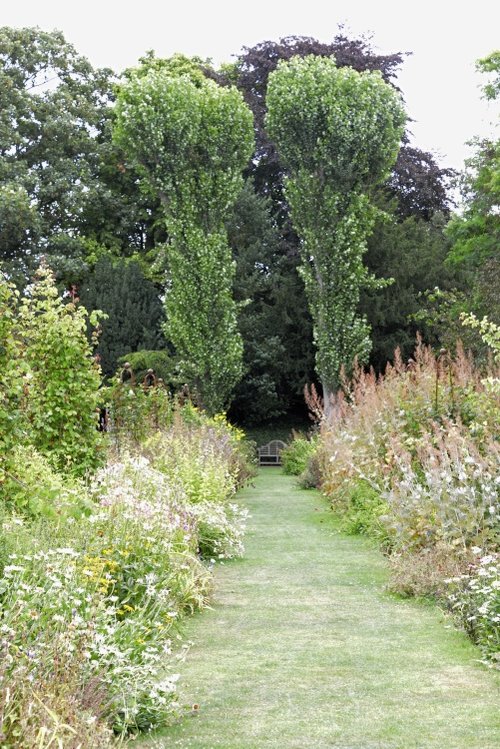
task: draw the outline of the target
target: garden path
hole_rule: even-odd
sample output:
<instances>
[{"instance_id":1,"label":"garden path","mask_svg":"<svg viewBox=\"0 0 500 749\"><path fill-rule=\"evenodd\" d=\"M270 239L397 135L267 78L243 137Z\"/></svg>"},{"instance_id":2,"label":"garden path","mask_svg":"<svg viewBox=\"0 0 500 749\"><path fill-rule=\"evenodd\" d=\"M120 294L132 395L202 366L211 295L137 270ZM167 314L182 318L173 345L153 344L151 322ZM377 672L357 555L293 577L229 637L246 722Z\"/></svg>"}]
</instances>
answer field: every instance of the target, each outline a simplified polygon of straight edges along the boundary
<instances>
[{"instance_id":1,"label":"garden path","mask_svg":"<svg viewBox=\"0 0 500 749\"><path fill-rule=\"evenodd\" d=\"M202 749L499 749L500 737L498 676L477 662L478 652L436 607L397 599L383 591L387 575L384 559L368 541L340 534L324 499L316 492L301 490L277 468L266 468L241 496L251 512L244 559L219 566L214 607L192 618L186 634L195 642L182 669L181 699L201 705L193 715L141 746Z\"/></svg>"}]
</instances>

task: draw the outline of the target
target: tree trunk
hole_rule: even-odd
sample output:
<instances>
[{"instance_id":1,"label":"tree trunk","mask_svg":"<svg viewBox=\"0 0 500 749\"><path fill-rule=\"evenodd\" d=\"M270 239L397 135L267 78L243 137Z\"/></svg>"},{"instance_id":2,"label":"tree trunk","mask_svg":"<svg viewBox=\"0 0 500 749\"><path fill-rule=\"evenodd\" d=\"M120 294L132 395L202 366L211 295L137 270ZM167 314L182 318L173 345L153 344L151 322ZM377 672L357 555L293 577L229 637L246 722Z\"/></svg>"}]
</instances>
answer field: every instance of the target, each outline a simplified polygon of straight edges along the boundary
<instances>
[{"instance_id":1,"label":"tree trunk","mask_svg":"<svg viewBox=\"0 0 500 749\"><path fill-rule=\"evenodd\" d=\"M324 422L328 425L332 424L335 412L334 402L335 398L333 392L324 380L322 383L323 390L324 412Z\"/></svg>"},{"instance_id":2,"label":"tree trunk","mask_svg":"<svg viewBox=\"0 0 500 749\"><path fill-rule=\"evenodd\" d=\"M328 426L332 426L339 415L340 411L340 404L337 396L337 392L332 390L328 384L323 381L322 384L323 389L324 411L323 421Z\"/></svg>"}]
</instances>

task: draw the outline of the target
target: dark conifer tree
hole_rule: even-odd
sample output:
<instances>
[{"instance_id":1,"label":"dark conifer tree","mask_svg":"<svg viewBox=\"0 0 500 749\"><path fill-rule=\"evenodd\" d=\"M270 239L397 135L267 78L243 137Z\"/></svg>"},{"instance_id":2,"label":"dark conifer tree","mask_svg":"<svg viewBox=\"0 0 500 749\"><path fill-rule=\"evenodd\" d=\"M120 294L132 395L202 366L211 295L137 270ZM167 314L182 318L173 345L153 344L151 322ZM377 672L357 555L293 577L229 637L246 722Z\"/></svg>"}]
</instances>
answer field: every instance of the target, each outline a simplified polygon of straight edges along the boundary
<instances>
[{"instance_id":1,"label":"dark conifer tree","mask_svg":"<svg viewBox=\"0 0 500 749\"><path fill-rule=\"evenodd\" d=\"M152 350L165 348L166 344L161 328L163 320L163 306L160 300L160 293L154 284L145 278L139 263L133 261L113 260L108 256L104 256L97 263L79 290L79 295L82 302L89 310L100 309L109 316L102 323L102 331L97 352L100 356L102 371L107 376L113 375L117 368L119 358L125 354L142 349Z\"/></svg>"}]
</instances>

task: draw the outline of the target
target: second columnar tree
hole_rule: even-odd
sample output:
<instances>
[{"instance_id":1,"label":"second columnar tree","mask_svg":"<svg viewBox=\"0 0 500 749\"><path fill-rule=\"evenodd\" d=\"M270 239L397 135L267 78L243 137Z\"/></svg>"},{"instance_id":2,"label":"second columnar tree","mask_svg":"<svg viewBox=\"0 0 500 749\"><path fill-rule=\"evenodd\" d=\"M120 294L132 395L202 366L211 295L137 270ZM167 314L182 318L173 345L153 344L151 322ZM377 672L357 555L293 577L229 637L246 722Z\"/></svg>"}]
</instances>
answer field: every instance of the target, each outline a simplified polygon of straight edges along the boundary
<instances>
[{"instance_id":1,"label":"second columnar tree","mask_svg":"<svg viewBox=\"0 0 500 749\"><path fill-rule=\"evenodd\" d=\"M179 73L167 68L152 69L146 74L131 75L118 96L115 137L139 168L150 191L161 198L169 238L168 251L168 274L166 295L167 335L175 346L181 363L182 375L195 390L201 404L211 412L224 408L242 373L242 341L237 329L236 306L232 296L234 266L227 240L225 220L243 185L242 172L253 152L253 121L251 113L236 89L219 87L214 81L204 79L187 68Z\"/></svg>"},{"instance_id":2,"label":"second columnar tree","mask_svg":"<svg viewBox=\"0 0 500 749\"><path fill-rule=\"evenodd\" d=\"M369 326L358 311L360 288L372 282L362 262L367 238L373 227L375 213L368 196L371 187L386 179L397 156L405 119L400 97L378 72L359 73L350 68L337 68L334 59L309 56L280 63L269 79L266 126L288 173L285 190L295 228L301 239L302 264L301 269L314 326L317 370L323 386L326 416L330 413L332 397L340 385L342 368L349 371L355 358L365 362L370 350Z\"/></svg>"}]
</instances>

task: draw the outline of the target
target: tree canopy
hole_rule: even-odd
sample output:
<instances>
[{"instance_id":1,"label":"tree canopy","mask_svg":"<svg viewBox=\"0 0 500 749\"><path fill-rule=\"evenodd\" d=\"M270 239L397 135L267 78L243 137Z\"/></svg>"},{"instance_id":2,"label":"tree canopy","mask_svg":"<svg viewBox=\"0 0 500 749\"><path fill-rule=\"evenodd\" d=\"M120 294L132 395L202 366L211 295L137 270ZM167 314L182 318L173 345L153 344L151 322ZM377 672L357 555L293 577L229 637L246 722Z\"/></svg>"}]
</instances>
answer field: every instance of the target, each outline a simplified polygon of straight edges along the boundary
<instances>
[{"instance_id":1,"label":"tree canopy","mask_svg":"<svg viewBox=\"0 0 500 749\"><path fill-rule=\"evenodd\" d=\"M405 53L378 55L367 38L349 38L342 29L327 43L297 35L244 48L234 61L216 70L208 60L180 55L164 59L148 51L135 67L122 72L120 87L146 86L151 77L189 82L206 102L205 113L198 118L180 93L176 102L187 122L185 130L171 130L171 142L156 141L148 131L155 117L137 123L136 140L146 135L142 163L119 138L111 139L119 108L115 107L117 77L113 71L96 69L57 31L1 28L0 39L0 264L12 280L25 287L43 255L56 274L60 289L74 286L87 305L104 307L110 316L102 322L100 353L107 374L130 343L130 348L168 346L173 353L173 340L190 340L194 350L181 356L185 380L195 383L197 368L204 378L236 383L243 366L243 378L235 391L232 412L240 421L257 421L303 406L302 388L313 376L312 320L298 268L303 262L301 244L284 191L285 166L278 158L275 141L265 127L267 83L281 60L311 56L328 60L333 53L338 68L351 68L361 73L379 71L383 80L394 89ZM441 262L451 240L457 269L467 269L478 309L497 304L491 281L499 276L495 255L494 139L479 145L466 182L467 204L464 223L454 220L447 239L441 230L450 212L448 184L451 171L440 168L433 155L416 148L406 132L396 161L385 181L370 188L370 198L393 217L390 222L377 215L365 260L372 274L394 276L398 283L386 291L360 287L358 312L372 325L375 342L369 362L382 369L396 342L409 349L417 324L410 319L421 303L418 297L425 285L448 289L456 271ZM254 115L255 150L250 145L233 176L218 183L214 177L231 149L234 120L226 107L226 128L208 122L208 92L225 89L235 104L243 99ZM202 308L198 275L220 279L205 289L217 302L201 316L210 321L210 336L190 320L194 307ZM236 349L219 348L229 370L209 373L204 364L222 340L224 319ZM498 53L492 53L478 64L489 80L484 92L491 100L498 88ZM185 297L196 301L183 309L175 300L174 276L182 277ZM158 330L160 297L178 313L168 313L164 339ZM125 324L117 327L134 299L147 310ZM182 212L189 217L189 230L173 218ZM182 152L180 142L189 133L190 150ZM237 272L235 277L227 247L226 231ZM178 185L184 180L182 196L174 185L177 165ZM241 167L247 184L240 199ZM157 145L166 147L161 159L155 159ZM167 117L167 108L156 105L156 114ZM238 305L222 302L234 293ZM161 174L174 180L165 189ZM206 140L199 136L204 120Z\"/></svg>"}]
</instances>

